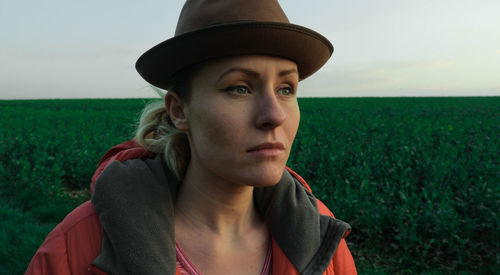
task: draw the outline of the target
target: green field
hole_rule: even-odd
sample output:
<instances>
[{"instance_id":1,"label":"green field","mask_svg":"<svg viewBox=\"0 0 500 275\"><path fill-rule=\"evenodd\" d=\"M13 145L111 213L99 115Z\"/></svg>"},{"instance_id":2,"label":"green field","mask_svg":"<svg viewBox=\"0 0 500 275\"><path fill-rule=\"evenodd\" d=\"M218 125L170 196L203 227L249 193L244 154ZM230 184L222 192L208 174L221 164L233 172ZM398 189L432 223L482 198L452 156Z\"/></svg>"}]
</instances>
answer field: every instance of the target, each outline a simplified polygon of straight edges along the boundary
<instances>
[{"instance_id":1,"label":"green field","mask_svg":"<svg viewBox=\"0 0 500 275\"><path fill-rule=\"evenodd\" d=\"M456 274L458 270L464 274L497 274L500 269L500 220L497 213L500 208L500 97L476 98L373 98L299 99L301 110L301 123L288 165L309 182L316 196L325 202L338 218L350 223L353 229L347 240L361 274L449 274ZM50 230L71 210L89 197L88 187L92 175L101 156L112 146L133 137L136 120L140 111L149 100L58 100L0 101L0 229L0 274L22 274L34 253Z\"/></svg>"}]
</instances>

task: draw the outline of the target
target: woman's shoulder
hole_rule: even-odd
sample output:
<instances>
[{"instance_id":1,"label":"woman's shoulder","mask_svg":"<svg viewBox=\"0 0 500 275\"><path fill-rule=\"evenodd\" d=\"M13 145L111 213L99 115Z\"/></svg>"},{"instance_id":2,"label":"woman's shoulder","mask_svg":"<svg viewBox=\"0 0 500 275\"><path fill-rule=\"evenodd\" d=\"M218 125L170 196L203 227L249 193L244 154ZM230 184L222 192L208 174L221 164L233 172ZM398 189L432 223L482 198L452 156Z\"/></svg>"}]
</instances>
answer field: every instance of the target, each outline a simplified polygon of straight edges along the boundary
<instances>
[{"instance_id":1,"label":"woman's shoulder","mask_svg":"<svg viewBox=\"0 0 500 275\"><path fill-rule=\"evenodd\" d=\"M126 141L114 146L105 153L99 162L97 168L92 177L90 189L93 194L95 183L102 173L111 163L116 161L123 162L127 160L136 159L141 159L154 156L142 147L133 139L132 140Z\"/></svg>"},{"instance_id":2,"label":"woman's shoulder","mask_svg":"<svg viewBox=\"0 0 500 275\"><path fill-rule=\"evenodd\" d=\"M61 232L65 234L71 234L75 231L78 231L89 226L94 226L95 229L100 229L101 227L97 213L95 211L94 207L90 201L87 201L82 204L76 208L66 216L64 220L58 225L61 229Z\"/></svg>"},{"instance_id":3,"label":"woman's shoulder","mask_svg":"<svg viewBox=\"0 0 500 275\"><path fill-rule=\"evenodd\" d=\"M312 190L306 181L296 172L287 166L286 169L298 182L300 182L309 193L312 193ZM322 201L316 198L319 214L324 215L330 216L334 218L334 215Z\"/></svg>"},{"instance_id":4,"label":"woman's shoulder","mask_svg":"<svg viewBox=\"0 0 500 275\"><path fill-rule=\"evenodd\" d=\"M342 237L339 242L334 254L330 261L327 268L323 274L344 274L353 275L357 273L354 261L351 253L346 243L345 239L350 232L350 226L343 231ZM320 215L329 216L335 219L335 218L331 210L320 200L316 198L317 206L318 211ZM288 167L286 167L287 171L309 192L312 193L311 189L305 180L297 173ZM342 224L343 222L336 220L335 221Z\"/></svg>"},{"instance_id":5,"label":"woman's shoulder","mask_svg":"<svg viewBox=\"0 0 500 275\"><path fill-rule=\"evenodd\" d=\"M65 219L54 228L46 238L33 257L25 274L73 274L88 270L92 262L98 256L102 242L102 226L91 202L87 201L68 214Z\"/></svg>"}]
</instances>

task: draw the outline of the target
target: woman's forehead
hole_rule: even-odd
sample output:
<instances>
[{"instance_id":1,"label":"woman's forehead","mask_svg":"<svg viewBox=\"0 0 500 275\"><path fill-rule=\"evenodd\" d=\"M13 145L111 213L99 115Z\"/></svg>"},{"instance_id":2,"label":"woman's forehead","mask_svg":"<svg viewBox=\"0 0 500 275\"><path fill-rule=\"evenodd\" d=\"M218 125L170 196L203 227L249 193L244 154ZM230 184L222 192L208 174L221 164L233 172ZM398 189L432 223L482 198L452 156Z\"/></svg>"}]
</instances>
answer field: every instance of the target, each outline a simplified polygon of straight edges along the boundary
<instances>
[{"instance_id":1,"label":"woman's forehead","mask_svg":"<svg viewBox=\"0 0 500 275\"><path fill-rule=\"evenodd\" d=\"M212 77L222 78L226 75L233 73L240 73L250 75L248 76L261 77L267 74L277 74L281 76L287 74L296 74L298 79L298 72L296 63L291 60L279 57L266 55L245 55L243 56L237 56L215 59L207 62L201 67L200 72L204 74L208 74Z\"/></svg>"}]
</instances>

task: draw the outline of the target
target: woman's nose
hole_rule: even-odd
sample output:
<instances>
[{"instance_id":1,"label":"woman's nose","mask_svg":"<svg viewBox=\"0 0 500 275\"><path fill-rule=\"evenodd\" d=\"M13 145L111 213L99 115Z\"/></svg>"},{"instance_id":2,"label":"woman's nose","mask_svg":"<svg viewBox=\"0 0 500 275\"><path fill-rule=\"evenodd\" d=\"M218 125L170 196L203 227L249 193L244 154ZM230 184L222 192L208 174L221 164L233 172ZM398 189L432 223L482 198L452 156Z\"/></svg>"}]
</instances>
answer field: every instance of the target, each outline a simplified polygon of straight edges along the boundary
<instances>
[{"instance_id":1,"label":"woman's nose","mask_svg":"<svg viewBox=\"0 0 500 275\"><path fill-rule=\"evenodd\" d=\"M257 107L257 113L256 126L261 129L266 129L266 130L275 128L283 123L286 119L286 113L279 99L274 91L262 93L256 103Z\"/></svg>"}]
</instances>

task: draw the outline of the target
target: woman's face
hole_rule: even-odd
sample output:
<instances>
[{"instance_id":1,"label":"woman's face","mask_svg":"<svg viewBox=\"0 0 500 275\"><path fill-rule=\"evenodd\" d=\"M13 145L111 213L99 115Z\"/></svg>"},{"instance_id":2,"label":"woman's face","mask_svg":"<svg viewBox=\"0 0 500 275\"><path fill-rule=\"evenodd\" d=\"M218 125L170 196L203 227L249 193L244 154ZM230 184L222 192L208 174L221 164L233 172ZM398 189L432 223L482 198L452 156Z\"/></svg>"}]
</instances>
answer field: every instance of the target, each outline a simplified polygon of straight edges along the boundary
<instances>
[{"instance_id":1,"label":"woman's face","mask_svg":"<svg viewBox=\"0 0 500 275\"><path fill-rule=\"evenodd\" d=\"M205 65L192 79L190 96L184 107L185 124L190 144L191 152L190 166L204 176L217 178L235 183L253 186L264 186L276 184L281 178L294 139L299 125L300 115L296 94L298 83L297 65L290 60L268 56L242 56L216 60Z\"/></svg>"}]
</instances>

